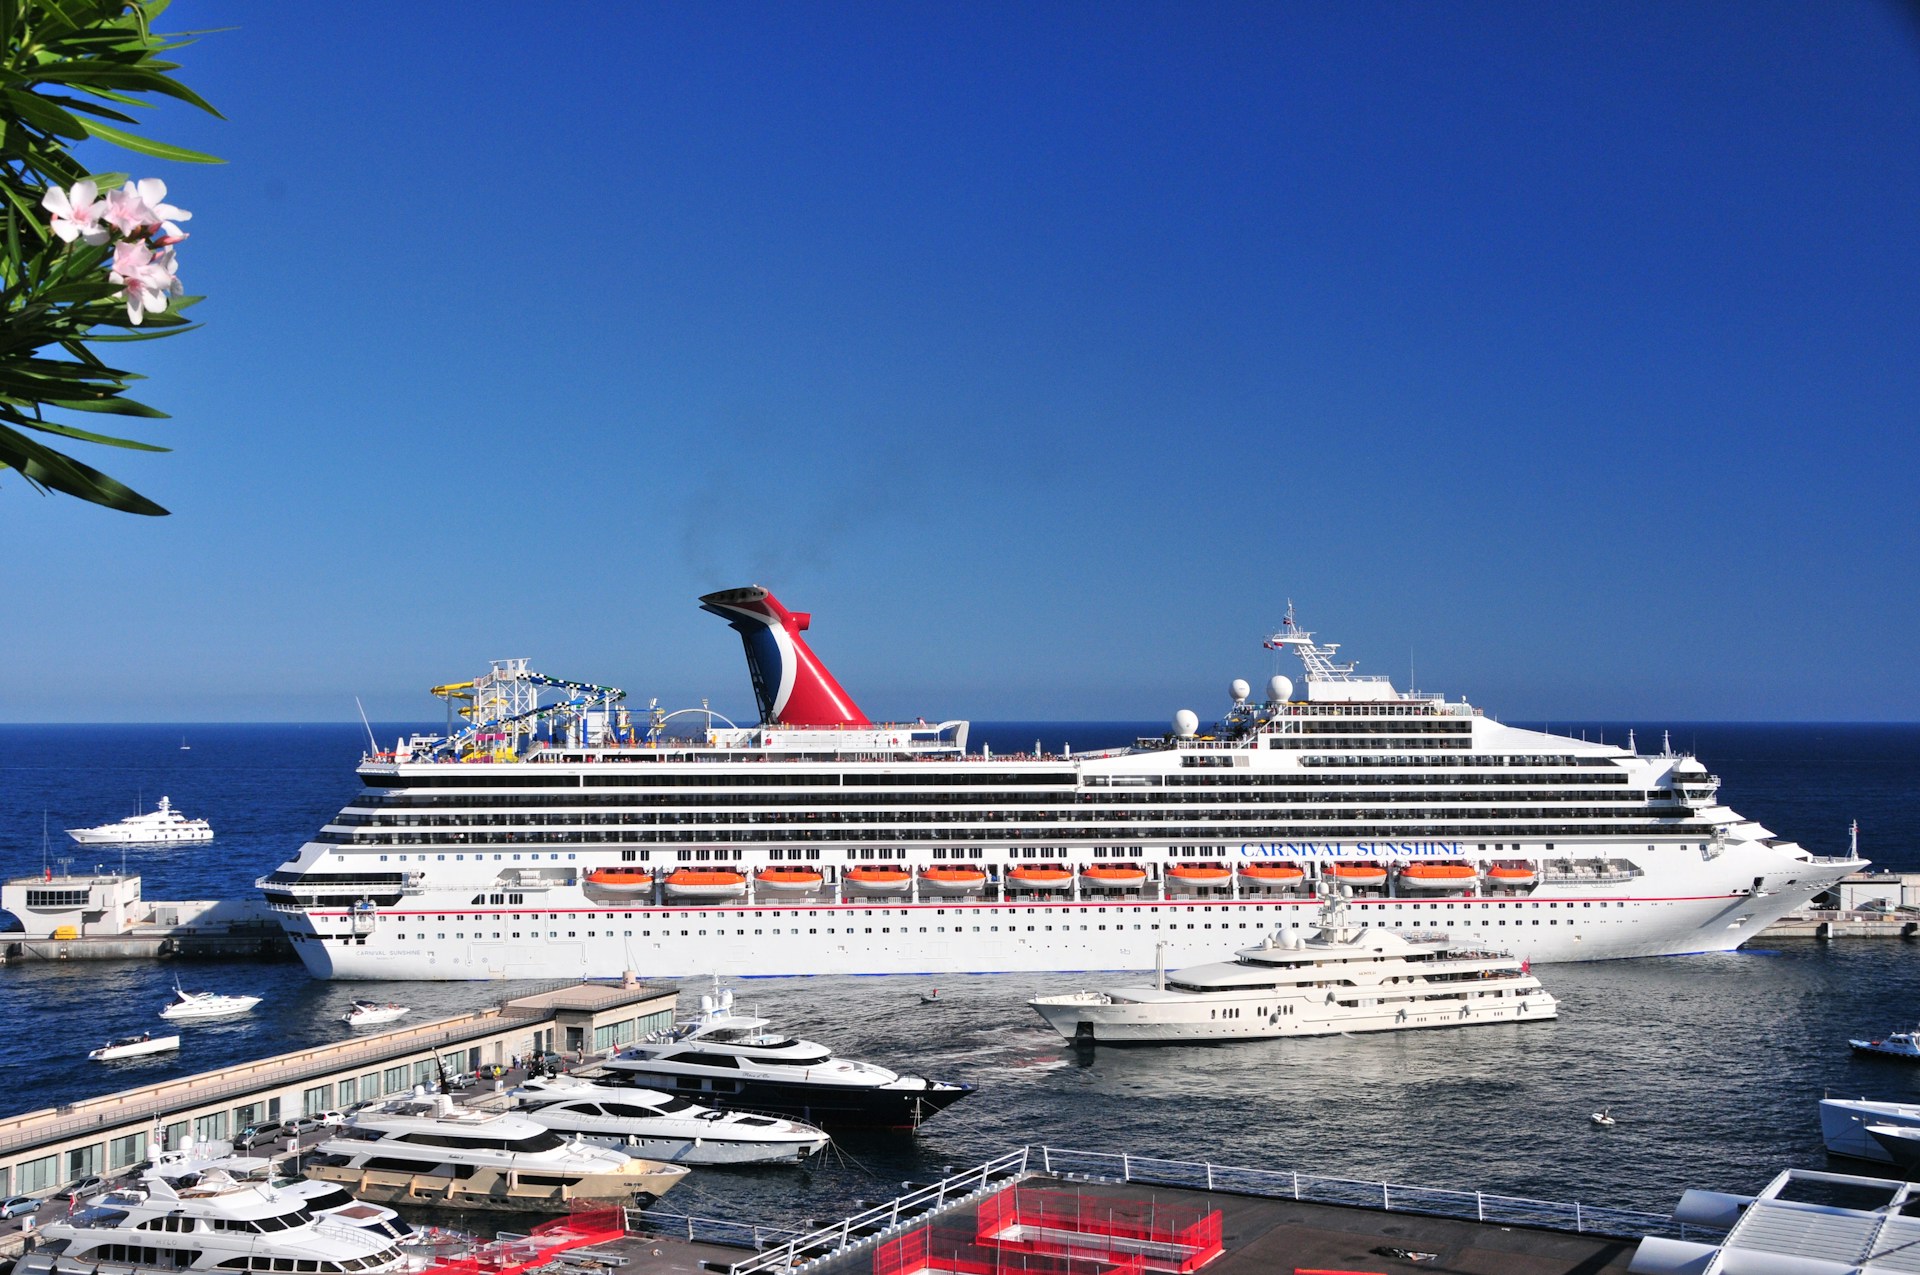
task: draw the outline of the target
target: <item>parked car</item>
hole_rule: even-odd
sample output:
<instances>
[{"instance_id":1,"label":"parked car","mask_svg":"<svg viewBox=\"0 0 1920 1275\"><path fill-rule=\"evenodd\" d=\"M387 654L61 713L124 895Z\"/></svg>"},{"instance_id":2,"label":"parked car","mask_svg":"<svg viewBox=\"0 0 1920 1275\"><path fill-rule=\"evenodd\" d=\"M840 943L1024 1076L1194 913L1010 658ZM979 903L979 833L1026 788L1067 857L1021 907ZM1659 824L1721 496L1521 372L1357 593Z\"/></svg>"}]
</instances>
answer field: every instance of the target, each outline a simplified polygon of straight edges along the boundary
<instances>
[{"instance_id":1,"label":"parked car","mask_svg":"<svg viewBox=\"0 0 1920 1275\"><path fill-rule=\"evenodd\" d=\"M345 1122L345 1115L340 1110L329 1110L316 1117L320 1125L325 1128L336 1128Z\"/></svg>"},{"instance_id":2,"label":"parked car","mask_svg":"<svg viewBox=\"0 0 1920 1275\"><path fill-rule=\"evenodd\" d=\"M313 1116L302 1116L286 1122L287 1127L292 1135L302 1135L330 1127L324 1115Z\"/></svg>"},{"instance_id":3,"label":"parked car","mask_svg":"<svg viewBox=\"0 0 1920 1275\"><path fill-rule=\"evenodd\" d=\"M252 1149L289 1136L291 1131L286 1123L279 1121L272 1121L244 1128L234 1139L233 1146L237 1149Z\"/></svg>"},{"instance_id":4,"label":"parked car","mask_svg":"<svg viewBox=\"0 0 1920 1275\"><path fill-rule=\"evenodd\" d=\"M65 1197L71 1201L102 1192L107 1186L106 1180L98 1176L88 1176L74 1183L65 1190Z\"/></svg>"},{"instance_id":5,"label":"parked car","mask_svg":"<svg viewBox=\"0 0 1920 1275\"><path fill-rule=\"evenodd\" d=\"M0 1219L7 1219L36 1212L43 1202L37 1197L22 1195L8 1198L0 1203Z\"/></svg>"}]
</instances>

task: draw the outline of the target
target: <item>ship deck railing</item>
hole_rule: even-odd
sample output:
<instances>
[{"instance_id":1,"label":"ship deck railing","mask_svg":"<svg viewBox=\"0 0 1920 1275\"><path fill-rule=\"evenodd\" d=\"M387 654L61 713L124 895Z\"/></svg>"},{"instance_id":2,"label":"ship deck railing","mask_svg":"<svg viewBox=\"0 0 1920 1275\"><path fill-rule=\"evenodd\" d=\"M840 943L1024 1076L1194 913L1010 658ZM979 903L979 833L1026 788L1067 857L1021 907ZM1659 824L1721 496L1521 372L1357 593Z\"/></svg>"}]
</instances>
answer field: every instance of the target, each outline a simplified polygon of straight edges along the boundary
<instances>
[{"instance_id":1,"label":"ship deck railing","mask_svg":"<svg viewBox=\"0 0 1920 1275\"><path fill-rule=\"evenodd\" d=\"M685 1235L691 1240L758 1249L758 1253L728 1267L728 1275L797 1271L892 1237L953 1206L970 1203L1032 1176L1044 1176L1070 1182L1146 1185L1404 1213L1505 1226L1518 1226L1622 1238L1651 1235L1698 1240L1723 1236L1723 1230L1682 1223L1667 1214L1570 1202L1551 1202L1495 1194L1319 1176L1288 1170L1267 1170L1143 1156L1028 1146L808 1233L629 1209L629 1229Z\"/></svg>"}]
</instances>

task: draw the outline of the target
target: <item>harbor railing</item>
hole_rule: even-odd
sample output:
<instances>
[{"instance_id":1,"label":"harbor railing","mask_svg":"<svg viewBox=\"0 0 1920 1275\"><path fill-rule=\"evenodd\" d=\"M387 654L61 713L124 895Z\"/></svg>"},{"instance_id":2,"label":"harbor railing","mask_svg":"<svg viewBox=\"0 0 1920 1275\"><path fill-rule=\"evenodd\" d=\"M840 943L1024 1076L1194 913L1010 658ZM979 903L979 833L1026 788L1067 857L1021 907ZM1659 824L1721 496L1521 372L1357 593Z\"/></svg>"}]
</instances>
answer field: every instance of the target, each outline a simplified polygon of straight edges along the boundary
<instances>
[{"instance_id":1,"label":"harbor railing","mask_svg":"<svg viewBox=\"0 0 1920 1275\"><path fill-rule=\"evenodd\" d=\"M1684 1224L1665 1214L1571 1202L1549 1202L1482 1192L1451 1190L1141 1156L1030 1146L806 1234L649 1212L629 1214L631 1229L759 1250L758 1254L727 1267L730 1275L803 1269L822 1259L886 1239L953 1205L971 1202L1005 1186L1036 1175L1089 1183L1127 1183L1404 1213L1507 1226L1518 1226L1616 1238L1655 1236L1695 1240L1720 1236L1723 1231Z\"/></svg>"}]
</instances>

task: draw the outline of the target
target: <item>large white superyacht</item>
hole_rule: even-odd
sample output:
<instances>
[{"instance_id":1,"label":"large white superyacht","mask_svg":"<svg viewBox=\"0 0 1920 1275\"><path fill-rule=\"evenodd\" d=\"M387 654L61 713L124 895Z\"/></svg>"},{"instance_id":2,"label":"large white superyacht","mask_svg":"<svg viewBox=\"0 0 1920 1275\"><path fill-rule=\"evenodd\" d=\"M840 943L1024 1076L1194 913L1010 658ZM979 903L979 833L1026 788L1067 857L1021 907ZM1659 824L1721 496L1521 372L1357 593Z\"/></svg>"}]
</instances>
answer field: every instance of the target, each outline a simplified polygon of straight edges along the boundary
<instances>
[{"instance_id":1,"label":"large white superyacht","mask_svg":"<svg viewBox=\"0 0 1920 1275\"><path fill-rule=\"evenodd\" d=\"M260 886L314 976L357 979L525 979L609 975L628 969L665 977L1149 969L1162 943L1169 961L1189 964L1277 929L1312 931L1324 896L1343 886L1364 925L1448 932L1540 963L1730 950L1864 863L1814 855L1721 804L1718 780L1695 758L1505 726L1463 701L1397 690L1386 676L1360 674L1288 617L1264 645L1304 663L1302 692L1276 674L1262 699L1235 680L1226 717L1206 729L1185 709L1167 733L1123 748L1059 756L968 750L968 722L873 724L800 637L811 621L755 586L700 599L741 635L762 720L739 727L702 708L631 717L619 689L542 676L523 659L500 661L476 681L433 688L449 705L449 730L367 756L357 770L366 789Z\"/></svg>"}]
</instances>

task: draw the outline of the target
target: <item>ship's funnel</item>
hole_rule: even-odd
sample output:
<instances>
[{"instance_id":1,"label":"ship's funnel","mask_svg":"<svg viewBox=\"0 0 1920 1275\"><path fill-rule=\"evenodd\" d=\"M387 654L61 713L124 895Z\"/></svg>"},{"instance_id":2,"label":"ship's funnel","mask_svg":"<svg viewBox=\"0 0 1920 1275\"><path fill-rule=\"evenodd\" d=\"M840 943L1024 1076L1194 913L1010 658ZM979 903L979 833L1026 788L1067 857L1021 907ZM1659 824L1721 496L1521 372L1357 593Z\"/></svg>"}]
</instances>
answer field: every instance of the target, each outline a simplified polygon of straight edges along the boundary
<instances>
[{"instance_id":1,"label":"ship's funnel","mask_svg":"<svg viewBox=\"0 0 1920 1275\"><path fill-rule=\"evenodd\" d=\"M805 726L870 725L869 721L799 635L810 625L810 614L789 611L763 587L751 586L701 596L702 609L724 618L741 636L763 724Z\"/></svg>"}]
</instances>

